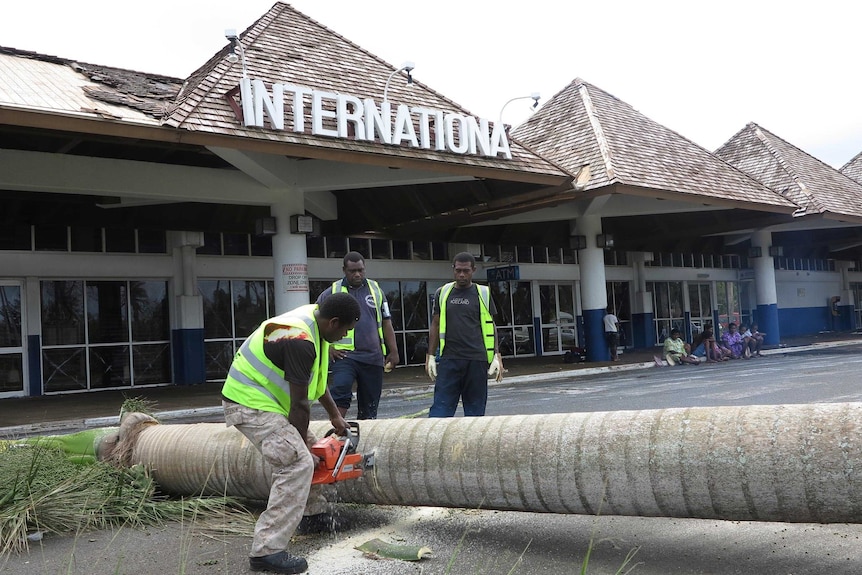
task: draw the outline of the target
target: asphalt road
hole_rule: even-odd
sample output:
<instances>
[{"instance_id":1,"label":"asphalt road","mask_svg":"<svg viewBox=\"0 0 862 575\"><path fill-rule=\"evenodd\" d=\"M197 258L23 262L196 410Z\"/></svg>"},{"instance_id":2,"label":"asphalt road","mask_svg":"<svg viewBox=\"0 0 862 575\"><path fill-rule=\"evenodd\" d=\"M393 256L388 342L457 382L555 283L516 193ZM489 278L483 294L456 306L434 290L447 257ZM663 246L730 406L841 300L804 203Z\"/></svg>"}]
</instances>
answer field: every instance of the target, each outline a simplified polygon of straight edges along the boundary
<instances>
[{"instance_id":1,"label":"asphalt road","mask_svg":"<svg viewBox=\"0 0 862 575\"><path fill-rule=\"evenodd\" d=\"M332 536L296 537L292 550L307 557L312 575L472 574L577 574L588 549L592 548L587 574L616 573L629 553L635 551L633 575L691 574L696 575L857 575L862 572L862 524L800 524L641 517L554 515L496 511L337 505L350 527ZM538 413L643 409L667 407L855 401L862 401L862 346L693 367L663 368L491 387L488 414ZM159 529L106 531L69 537L48 537L34 545L30 554L0 559L0 573L131 574L245 574L249 538L194 534L188 525L175 524ZM392 542L431 547L433 554L415 563L365 558L353 547L376 537ZM419 395L408 398L388 397L381 405L380 414L384 417L412 414L422 417L431 397Z\"/></svg>"}]
</instances>

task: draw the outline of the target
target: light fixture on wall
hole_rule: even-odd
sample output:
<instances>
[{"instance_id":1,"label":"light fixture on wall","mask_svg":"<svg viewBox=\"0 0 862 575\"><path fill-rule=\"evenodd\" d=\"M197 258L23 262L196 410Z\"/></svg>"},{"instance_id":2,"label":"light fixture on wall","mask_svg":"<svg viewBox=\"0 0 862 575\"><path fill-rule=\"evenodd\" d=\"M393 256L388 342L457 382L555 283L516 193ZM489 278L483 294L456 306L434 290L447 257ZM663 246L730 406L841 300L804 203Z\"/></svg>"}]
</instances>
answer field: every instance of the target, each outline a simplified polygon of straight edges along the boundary
<instances>
[{"instance_id":1,"label":"light fixture on wall","mask_svg":"<svg viewBox=\"0 0 862 575\"><path fill-rule=\"evenodd\" d=\"M290 216L290 233L295 234L312 234L314 231L314 218L309 215L294 214Z\"/></svg>"},{"instance_id":2,"label":"light fixture on wall","mask_svg":"<svg viewBox=\"0 0 862 575\"><path fill-rule=\"evenodd\" d=\"M586 249L586 236L582 235L574 235L570 237L570 248L576 250L581 250Z\"/></svg>"},{"instance_id":3,"label":"light fixture on wall","mask_svg":"<svg viewBox=\"0 0 862 575\"><path fill-rule=\"evenodd\" d=\"M229 63L234 64L241 61L242 67L242 73L243 77L247 77L246 61L243 48L235 29L227 29L225 32L225 36L231 43L231 49L226 58Z\"/></svg>"},{"instance_id":4,"label":"light fixture on wall","mask_svg":"<svg viewBox=\"0 0 862 575\"><path fill-rule=\"evenodd\" d=\"M753 246L749 248L748 253L748 257L751 258L758 258L762 257L762 247L758 246Z\"/></svg>"},{"instance_id":5,"label":"light fixture on wall","mask_svg":"<svg viewBox=\"0 0 862 575\"><path fill-rule=\"evenodd\" d=\"M768 252L769 256L774 257L782 257L783 255L783 246L771 246L768 248Z\"/></svg>"},{"instance_id":6,"label":"light fixture on wall","mask_svg":"<svg viewBox=\"0 0 862 575\"><path fill-rule=\"evenodd\" d=\"M407 71L407 85L413 85L412 71L415 67L415 63L411 61L407 61L402 64L402 66L390 74L386 81L383 94L383 100L384 102L388 101L388 90L390 82L395 75L402 71Z\"/></svg>"},{"instance_id":7,"label":"light fixture on wall","mask_svg":"<svg viewBox=\"0 0 862 575\"><path fill-rule=\"evenodd\" d=\"M614 248L614 238L612 234L603 233L596 236L596 242L598 247L606 249Z\"/></svg>"},{"instance_id":8,"label":"light fixture on wall","mask_svg":"<svg viewBox=\"0 0 862 575\"><path fill-rule=\"evenodd\" d=\"M275 217L268 216L256 219L255 222L255 236L272 236L277 234L277 222Z\"/></svg>"}]
</instances>

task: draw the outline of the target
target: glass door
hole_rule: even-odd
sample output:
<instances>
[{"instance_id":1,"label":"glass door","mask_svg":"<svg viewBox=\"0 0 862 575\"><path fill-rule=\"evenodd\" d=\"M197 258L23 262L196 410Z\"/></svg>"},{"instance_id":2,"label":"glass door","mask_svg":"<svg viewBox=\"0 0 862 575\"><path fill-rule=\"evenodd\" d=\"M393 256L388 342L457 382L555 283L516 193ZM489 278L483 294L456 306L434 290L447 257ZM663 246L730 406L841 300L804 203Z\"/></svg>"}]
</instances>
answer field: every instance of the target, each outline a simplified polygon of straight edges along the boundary
<instances>
[{"instance_id":1,"label":"glass door","mask_svg":"<svg viewBox=\"0 0 862 575\"><path fill-rule=\"evenodd\" d=\"M577 345L577 335L574 304L575 300L573 283L539 284L541 323L542 321L542 348L544 353L549 355L566 352Z\"/></svg>"},{"instance_id":2,"label":"glass door","mask_svg":"<svg viewBox=\"0 0 862 575\"><path fill-rule=\"evenodd\" d=\"M26 378L24 357L25 353L22 320L22 283L0 281L0 398L7 397L23 396Z\"/></svg>"}]
</instances>

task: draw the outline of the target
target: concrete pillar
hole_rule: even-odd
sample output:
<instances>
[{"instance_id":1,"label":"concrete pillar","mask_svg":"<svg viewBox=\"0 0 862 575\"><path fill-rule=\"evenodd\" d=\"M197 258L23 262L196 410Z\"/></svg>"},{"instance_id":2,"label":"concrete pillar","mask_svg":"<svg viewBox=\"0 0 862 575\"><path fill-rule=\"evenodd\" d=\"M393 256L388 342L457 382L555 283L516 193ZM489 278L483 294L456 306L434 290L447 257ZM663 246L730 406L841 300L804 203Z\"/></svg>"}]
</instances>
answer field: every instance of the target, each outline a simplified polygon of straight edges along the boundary
<instances>
[{"instance_id":1,"label":"concrete pillar","mask_svg":"<svg viewBox=\"0 0 862 575\"><path fill-rule=\"evenodd\" d=\"M766 334L764 341L765 345L779 345L780 339L779 320L774 265L774 258L767 253L772 243L772 234L768 231L759 230L753 233L751 241L752 247L761 247L762 257L750 259L754 270L757 305L756 321L752 323L758 323L759 331Z\"/></svg>"},{"instance_id":2,"label":"concrete pillar","mask_svg":"<svg viewBox=\"0 0 862 575\"><path fill-rule=\"evenodd\" d=\"M374 453L374 466L362 478L337 484L339 501L350 503L508 510L555 513L669 517L751 521L813 522L862 522L862 403L823 403L803 405L674 408L655 410L462 418L366 420L361 423L360 453ZM238 432L219 423L182 425L153 425L141 430L133 447L131 463L147 464L162 491L177 494L213 494L267 499L271 470L253 446ZM312 422L311 431L320 437L328 428L328 422Z\"/></svg>"},{"instance_id":3,"label":"concrete pillar","mask_svg":"<svg viewBox=\"0 0 862 575\"><path fill-rule=\"evenodd\" d=\"M304 201L302 193L294 190L284 190L281 201L271 207L271 213L276 218L277 234L272 237L273 257L274 266L275 310L277 315L309 303L308 263L307 259L306 238L305 234L290 234L290 218L294 215L304 215Z\"/></svg>"},{"instance_id":4,"label":"concrete pillar","mask_svg":"<svg viewBox=\"0 0 862 575\"><path fill-rule=\"evenodd\" d=\"M184 385L202 383L206 381L206 358L204 340L203 297L198 293L197 286L196 249L204 244L203 232L176 231L169 235L174 257L174 302L173 325L171 330L172 376L174 383Z\"/></svg>"},{"instance_id":5,"label":"concrete pillar","mask_svg":"<svg viewBox=\"0 0 862 575\"><path fill-rule=\"evenodd\" d=\"M597 246L596 236L602 233L601 220L600 216L586 216L577 219L575 223L575 233L586 237L586 248L578 252L580 272L580 285L581 303L584 325L584 337L587 361L607 361L611 358L605 339L602 319L607 310L607 297L603 249Z\"/></svg>"},{"instance_id":6,"label":"concrete pillar","mask_svg":"<svg viewBox=\"0 0 862 575\"><path fill-rule=\"evenodd\" d=\"M635 348L649 348L655 344L654 315L652 293L646 290L646 261L651 261L653 254L648 252L632 252L635 275L635 288L632 300L632 316L631 321L632 341Z\"/></svg>"}]
</instances>

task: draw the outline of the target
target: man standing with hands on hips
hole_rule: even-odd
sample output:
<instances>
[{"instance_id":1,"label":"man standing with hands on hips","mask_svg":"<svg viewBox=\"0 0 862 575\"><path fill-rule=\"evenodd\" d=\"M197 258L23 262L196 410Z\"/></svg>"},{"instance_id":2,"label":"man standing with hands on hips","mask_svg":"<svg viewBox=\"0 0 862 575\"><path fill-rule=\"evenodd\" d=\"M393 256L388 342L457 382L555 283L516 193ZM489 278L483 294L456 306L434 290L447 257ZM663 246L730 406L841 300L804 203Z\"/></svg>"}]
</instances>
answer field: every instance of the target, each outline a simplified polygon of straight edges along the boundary
<instances>
[{"instance_id":1,"label":"man standing with hands on hips","mask_svg":"<svg viewBox=\"0 0 862 575\"><path fill-rule=\"evenodd\" d=\"M355 327L341 340L330 346L330 369L329 390L342 416L346 416L351 404L354 380L357 385L357 420L376 419L382 390L384 371L391 371L400 361L397 344L387 300L377 282L366 278L365 260L359 252L350 251L343 258L343 278L334 282L329 289L319 295L316 303L321 304L334 293L347 293L357 301L361 310L361 316Z\"/></svg>"},{"instance_id":2,"label":"man standing with hands on hips","mask_svg":"<svg viewBox=\"0 0 862 575\"><path fill-rule=\"evenodd\" d=\"M435 384L433 403L429 412L429 417L453 417L460 399L465 416L485 416L488 390L488 377L494 377L497 382L502 381L503 369L493 317L496 311L488 286L474 284L471 279L475 271L475 258L471 253L461 252L454 257L453 267L455 281L444 285L435 292L428 352L426 359L426 371ZM439 349L439 362L436 358Z\"/></svg>"}]
</instances>

